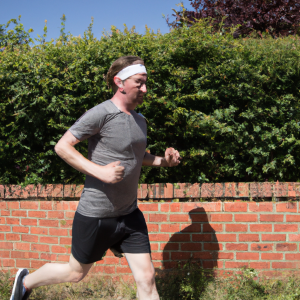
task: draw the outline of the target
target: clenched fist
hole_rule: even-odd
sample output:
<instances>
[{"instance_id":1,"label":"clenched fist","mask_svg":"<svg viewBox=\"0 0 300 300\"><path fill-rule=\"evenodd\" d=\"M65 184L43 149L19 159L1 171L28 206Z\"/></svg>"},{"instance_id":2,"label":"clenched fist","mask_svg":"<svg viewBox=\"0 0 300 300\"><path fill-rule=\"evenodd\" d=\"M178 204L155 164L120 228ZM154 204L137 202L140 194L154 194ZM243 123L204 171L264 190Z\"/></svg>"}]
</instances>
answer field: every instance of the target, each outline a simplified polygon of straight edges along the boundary
<instances>
[{"instance_id":1,"label":"clenched fist","mask_svg":"<svg viewBox=\"0 0 300 300\"><path fill-rule=\"evenodd\" d=\"M171 147L172 148L167 148L165 152L165 160L167 163L168 167L170 167L177 166L180 162L180 156L178 151Z\"/></svg>"},{"instance_id":2,"label":"clenched fist","mask_svg":"<svg viewBox=\"0 0 300 300\"><path fill-rule=\"evenodd\" d=\"M116 183L124 179L124 167L122 166L120 166L120 161L115 161L117 162L113 162L103 167L101 176L100 180L106 183Z\"/></svg>"}]
</instances>

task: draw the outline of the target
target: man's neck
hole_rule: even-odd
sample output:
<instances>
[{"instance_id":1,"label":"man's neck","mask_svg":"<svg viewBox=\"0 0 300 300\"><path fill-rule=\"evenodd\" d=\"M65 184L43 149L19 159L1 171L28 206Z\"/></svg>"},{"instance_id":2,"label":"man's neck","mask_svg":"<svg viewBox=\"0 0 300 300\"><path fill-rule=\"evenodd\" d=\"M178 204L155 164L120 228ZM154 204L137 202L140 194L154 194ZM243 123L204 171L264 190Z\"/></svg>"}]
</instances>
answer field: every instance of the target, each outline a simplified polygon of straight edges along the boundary
<instances>
[{"instance_id":1,"label":"man's neck","mask_svg":"<svg viewBox=\"0 0 300 300\"><path fill-rule=\"evenodd\" d=\"M127 103L127 97L128 96L124 95L118 91L111 99L111 101L115 104L118 109L127 114L130 115L131 113L130 111L134 110L135 108L136 107L131 104Z\"/></svg>"}]
</instances>

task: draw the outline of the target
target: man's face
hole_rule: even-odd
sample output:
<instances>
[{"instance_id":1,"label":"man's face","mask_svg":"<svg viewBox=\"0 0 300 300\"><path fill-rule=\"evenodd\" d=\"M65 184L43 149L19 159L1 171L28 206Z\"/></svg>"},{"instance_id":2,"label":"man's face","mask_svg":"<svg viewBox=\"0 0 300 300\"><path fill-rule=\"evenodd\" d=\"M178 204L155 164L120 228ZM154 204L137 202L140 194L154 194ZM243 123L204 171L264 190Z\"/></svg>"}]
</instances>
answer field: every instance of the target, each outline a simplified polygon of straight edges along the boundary
<instances>
[{"instance_id":1,"label":"man's face","mask_svg":"<svg viewBox=\"0 0 300 300\"><path fill-rule=\"evenodd\" d=\"M146 84L147 78L147 74L136 74L125 80L124 85L124 92L125 90L127 96L127 100L131 103L135 105L139 105L143 103L143 97L146 92L147 92Z\"/></svg>"}]
</instances>

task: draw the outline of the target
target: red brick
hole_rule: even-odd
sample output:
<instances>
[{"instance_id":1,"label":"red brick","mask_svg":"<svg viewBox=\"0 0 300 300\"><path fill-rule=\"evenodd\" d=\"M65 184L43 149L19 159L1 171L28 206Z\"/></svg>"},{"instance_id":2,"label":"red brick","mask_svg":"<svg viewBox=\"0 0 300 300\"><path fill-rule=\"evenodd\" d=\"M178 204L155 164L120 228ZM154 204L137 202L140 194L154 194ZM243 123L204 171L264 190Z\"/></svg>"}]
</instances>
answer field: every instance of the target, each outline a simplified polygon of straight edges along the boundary
<instances>
[{"instance_id":1,"label":"red brick","mask_svg":"<svg viewBox=\"0 0 300 300\"><path fill-rule=\"evenodd\" d=\"M236 239L236 234L216 234L215 237L216 235L216 240L219 242L236 242L237 238Z\"/></svg>"},{"instance_id":2,"label":"red brick","mask_svg":"<svg viewBox=\"0 0 300 300\"><path fill-rule=\"evenodd\" d=\"M168 215L166 214L149 214L149 222L167 222L168 220Z\"/></svg>"},{"instance_id":3,"label":"red brick","mask_svg":"<svg viewBox=\"0 0 300 300\"><path fill-rule=\"evenodd\" d=\"M173 198L174 196L174 188L173 184L169 183L166 183L164 186L164 197L167 198Z\"/></svg>"},{"instance_id":4,"label":"red brick","mask_svg":"<svg viewBox=\"0 0 300 300\"><path fill-rule=\"evenodd\" d=\"M259 269L270 269L270 263L268 262L250 262L250 268Z\"/></svg>"},{"instance_id":5,"label":"red brick","mask_svg":"<svg viewBox=\"0 0 300 300\"><path fill-rule=\"evenodd\" d=\"M79 203L79 201L69 201L69 204L70 210L75 211L76 211Z\"/></svg>"},{"instance_id":6,"label":"red brick","mask_svg":"<svg viewBox=\"0 0 300 300\"><path fill-rule=\"evenodd\" d=\"M40 243L54 244L58 244L58 237L51 237L45 236L47 237L40 237Z\"/></svg>"},{"instance_id":7,"label":"red brick","mask_svg":"<svg viewBox=\"0 0 300 300\"><path fill-rule=\"evenodd\" d=\"M11 251L11 258L30 259L28 258L32 258L37 259L39 258L39 253L29 252L31 251Z\"/></svg>"},{"instance_id":8,"label":"red brick","mask_svg":"<svg viewBox=\"0 0 300 300\"><path fill-rule=\"evenodd\" d=\"M116 267L116 271L118 274L131 273L131 269L128 267ZM104 267L104 272L110 274L116 273L115 272L115 270L113 269L106 269L109 270L109 271L108 273L105 269L107 268Z\"/></svg>"},{"instance_id":9,"label":"red brick","mask_svg":"<svg viewBox=\"0 0 300 300\"><path fill-rule=\"evenodd\" d=\"M25 226L37 226L37 220L35 219L21 219L21 224Z\"/></svg>"},{"instance_id":10,"label":"red brick","mask_svg":"<svg viewBox=\"0 0 300 300\"><path fill-rule=\"evenodd\" d=\"M1 210L1 216L10 216L10 210Z\"/></svg>"},{"instance_id":11,"label":"red brick","mask_svg":"<svg viewBox=\"0 0 300 300\"><path fill-rule=\"evenodd\" d=\"M185 202L187 203L182 203L182 211L185 212L189 212L193 211L193 213L198 212L221 212L222 205L221 202L203 202L205 203L197 202Z\"/></svg>"},{"instance_id":12,"label":"red brick","mask_svg":"<svg viewBox=\"0 0 300 300\"><path fill-rule=\"evenodd\" d=\"M75 212L65 212L65 216L68 220L68 218L73 219L75 215Z\"/></svg>"},{"instance_id":13,"label":"red brick","mask_svg":"<svg viewBox=\"0 0 300 300\"><path fill-rule=\"evenodd\" d=\"M30 232L29 231L29 228L28 227L18 226L13 226L13 232L26 233Z\"/></svg>"},{"instance_id":14,"label":"red brick","mask_svg":"<svg viewBox=\"0 0 300 300\"><path fill-rule=\"evenodd\" d=\"M210 217L210 221L213 222L231 222L232 220L232 216L234 215L230 214L211 214Z\"/></svg>"},{"instance_id":15,"label":"red brick","mask_svg":"<svg viewBox=\"0 0 300 300\"><path fill-rule=\"evenodd\" d=\"M225 227L226 231L229 232L247 232L248 230L248 225L242 224L226 224Z\"/></svg>"},{"instance_id":16,"label":"red brick","mask_svg":"<svg viewBox=\"0 0 300 300\"><path fill-rule=\"evenodd\" d=\"M169 240L169 234L149 234L149 237L150 241L161 241L165 242Z\"/></svg>"},{"instance_id":17,"label":"red brick","mask_svg":"<svg viewBox=\"0 0 300 300\"><path fill-rule=\"evenodd\" d=\"M241 269L239 268L249 267L249 263L247 262L234 262L226 261L225 264L225 269L237 268Z\"/></svg>"},{"instance_id":18,"label":"red brick","mask_svg":"<svg viewBox=\"0 0 300 300\"><path fill-rule=\"evenodd\" d=\"M170 217L170 222L187 222L189 221L189 217L188 214L171 214Z\"/></svg>"},{"instance_id":19,"label":"red brick","mask_svg":"<svg viewBox=\"0 0 300 300\"><path fill-rule=\"evenodd\" d=\"M190 236L189 234L177 233L173 235L170 238L170 242L183 242L190 241ZM169 241L169 235L165 234L164 237L165 235L166 240L161 240L164 241Z\"/></svg>"},{"instance_id":20,"label":"red brick","mask_svg":"<svg viewBox=\"0 0 300 300\"><path fill-rule=\"evenodd\" d=\"M180 226L179 224L161 224L160 227L160 231L163 232L178 232L180 229L179 230Z\"/></svg>"},{"instance_id":21,"label":"red brick","mask_svg":"<svg viewBox=\"0 0 300 300\"><path fill-rule=\"evenodd\" d=\"M182 204L183 203L170 203L170 211L173 212L181 212Z\"/></svg>"},{"instance_id":22,"label":"red brick","mask_svg":"<svg viewBox=\"0 0 300 300\"><path fill-rule=\"evenodd\" d=\"M65 238L61 237L60 240L60 244L67 245L71 245L72 239L73 238Z\"/></svg>"},{"instance_id":23,"label":"red brick","mask_svg":"<svg viewBox=\"0 0 300 300\"><path fill-rule=\"evenodd\" d=\"M279 212L297 212L297 203L295 202L285 202L283 203L276 203L276 211Z\"/></svg>"},{"instance_id":24,"label":"red brick","mask_svg":"<svg viewBox=\"0 0 300 300\"><path fill-rule=\"evenodd\" d=\"M277 232L298 232L298 225L296 224L290 224L292 225L286 224L281 224L279 225L275 224L274 227L274 231Z\"/></svg>"},{"instance_id":25,"label":"red brick","mask_svg":"<svg viewBox=\"0 0 300 300\"><path fill-rule=\"evenodd\" d=\"M243 244L231 243L227 243L226 246L226 250L235 251L233 250L240 251L247 251L248 249L248 244Z\"/></svg>"},{"instance_id":26,"label":"red brick","mask_svg":"<svg viewBox=\"0 0 300 300\"><path fill-rule=\"evenodd\" d=\"M161 243L160 246L160 250L168 251L169 250L179 250L179 243ZM152 243L151 245L151 251L152 249Z\"/></svg>"},{"instance_id":27,"label":"red brick","mask_svg":"<svg viewBox=\"0 0 300 300\"><path fill-rule=\"evenodd\" d=\"M289 241L300 242L300 234L289 234ZM283 240L286 241L286 239Z\"/></svg>"},{"instance_id":28,"label":"red brick","mask_svg":"<svg viewBox=\"0 0 300 300\"><path fill-rule=\"evenodd\" d=\"M239 234L239 241L242 242L258 242L259 240L259 235L257 234Z\"/></svg>"},{"instance_id":29,"label":"red brick","mask_svg":"<svg viewBox=\"0 0 300 300\"><path fill-rule=\"evenodd\" d=\"M225 195L223 196L231 198L234 197L238 196L236 194L237 186L236 188L236 183L232 182L233 183L229 182L228 182L224 184L225 188Z\"/></svg>"},{"instance_id":30,"label":"red brick","mask_svg":"<svg viewBox=\"0 0 300 300\"><path fill-rule=\"evenodd\" d=\"M144 203L139 205L139 209L143 212L146 211L144 212L149 211L158 211L158 204L156 203L151 203L147 204L149 203L145 204Z\"/></svg>"},{"instance_id":31,"label":"red brick","mask_svg":"<svg viewBox=\"0 0 300 300\"><path fill-rule=\"evenodd\" d=\"M30 229L30 233L33 234L38 234L47 235L48 233L48 228L32 227Z\"/></svg>"},{"instance_id":32,"label":"red brick","mask_svg":"<svg viewBox=\"0 0 300 300\"><path fill-rule=\"evenodd\" d=\"M300 222L300 215L296 214L298 215L286 215L286 222Z\"/></svg>"},{"instance_id":33,"label":"red brick","mask_svg":"<svg viewBox=\"0 0 300 300\"><path fill-rule=\"evenodd\" d=\"M191 223L193 224L181 224L180 227L181 231L184 232L201 232L201 224L195 223Z\"/></svg>"},{"instance_id":34,"label":"red brick","mask_svg":"<svg viewBox=\"0 0 300 300\"><path fill-rule=\"evenodd\" d=\"M294 260L299 261L300 259L300 253L287 253L285 256L285 260Z\"/></svg>"},{"instance_id":35,"label":"red brick","mask_svg":"<svg viewBox=\"0 0 300 300\"><path fill-rule=\"evenodd\" d=\"M189 219L193 222L208 222L209 220L208 221L208 216L207 214L199 213L190 213L189 215Z\"/></svg>"},{"instance_id":36,"label":"red brick","mask_svg":"<svg viewBox=\"0 0 300 300\"><path fill-rule=\"evenodd\" d=\"M264 260L282 260L283 258L283 254L281 253L261 253L261 259Z\"/></svg>"},{"instance_id":37,"label":"red brick","mask_svg":"<svg viewBox=\"0 0 300 300\"><path fill-rule=\"evenodd\" d=\"M299 269L300 264L295 262L273 262L272 264L272 268L275 269Z\"/></svg>"},{"instance_id":38,"label":"red brick","mask_svg":"<svg viewBox=\"0 0 300 300\"><path fill-rule=\"evenodd\" d=\"M234 258L234 254L233 253L229 253L219 252L217 254L218 257L216 258L221 259L232 259Z\"/></svg>"},{"instance_id":39,"label":"red brick","mask_svg":"<svg viewBox=\"0 0 300 300\"><path fill-rule=\"evenodd\" d=\"M210 198L214 197L214 184L210 183L203 183L201 187L201 197L204 198Z\"/></svg>"},{"instance_id":40,"label":"red brick","mask_svg":"<svg viewBox=\"0 0 300 300\"><path fill-rule=\"evenodd\" d=\"M257 198L259 195L259 183L255 182L251 182L250 185L250 197L253 198Z\"/></svg>"},{"instance_id":41,"label":"red brick","mask_svg":"<svg viewBox=\"0 0 300 300\"><path fill-rule=\"evenodd\" d=\"M160 206L160 211L163 212L169 212L170 210L170 204L168 203L161 203Z\"/></svg>"},{"instance_id":42,"label":"red brick","mask_svg":"<svg viewBox=\"0 0 300 300\"><path fill-rule=\"evenodd\" d=\"M261 237L262 241L286 241L286 235L284 234L262 234Z\"/></svg>"},{"instance_id":43,"label":"red brick","mask_svg":"<svg viewBox=\"0 0 300 300\"><path fill-rule=\"evenodd\" d=\"M260 217L260 221L263 222L283 222L284 216L285 215L273 214L261 214Z\"/></svg>"},{"instance_id":44,"label":"red brick","mask_svg":"<svg viewBox=\"0 0 300 300\"><path fill-rule=\"evenodd\" d=\"M258 219L256 214L235 214L235 221L238 222L257 222L257 218Z\"/></svg>"},{"instance_id":45,"label":"red brick","mask_svg":"<svg viewBox=\"0 0 300 300\"><path fill-rule=\"evenodd\" d=\"M38 241L38 236L29 234L29 235L24 234L23 233L21 237L22 241L27 242L32 242L37 243Z\"/></svg>"},{"instance_id":46,"label":"red brick","mask_svg":"<svg viewBox=\"0 0 300 300\"><path fill-rule=\"evenodd\" d=\"M44 261L36 260L32 260L30 261L31 265L31 268L36 269L40 268L41 267L45 264L47 263Z\"/></svg>"},{"instance_id":47,"label":"red brick","mask_svg":"<svg viewBox=\"0 0 300 300\"><path fill-rule=\"evenodd\" d=\"M272 187L273 184L269 182L265 182L261 183L258 183L258 195L260 198L271 197L273 196L273 192Z\"/></svg>"},{"instance_id":48,"label":"red brick","mask_svg":"<svg viewBox=\"0 0 300 300\"><path fill-rule=\"evenodd\" d=\"M11 241L19 241L20 239L20 235L18 234L11 234L7 233L6 236L6 240Z\"/></svg>"},{"instance_id":49,"label":"red brick","mask_svg":"<svg viewBox=\"0 0 300 300\"><path fill-rule=\"evenodd\" d=\"M214 186L214 193L213 197L224 197L224 184L222 183L215 183Z\"/></svg>"},{"instance_id":50,"label":"red brick","mask_svg":"<svg viewBox=\"0 0 300 300\"><path fill-rule=\"evenodd\" d=\"M20 225L20 218L12 218L6 217L6 223L10 225Z\"/></svg>"},{"instance_id":51,"label":"red brick","mask_svg":"<svg viewBox=\"0 0 300 300\"><path fill-rule=\"evenodd\" d=\"M52 198L53 188L54 188L52 184L40 185L39 183L37 186L37 192L38 198Z\"/></svg>"},{"instance_id":52,"label":"red brick","mask_svg":"<svg viewBox=\"0 0 300 300\"><path fill-rule=\"evenodd\" d=\"M49 231L49 235L62 236L67 236L68 234L68 230L66 229L62 229L50 228Z\"/></svg>"},{"instance_id":53,"label":"red brick","mask_svg":"<svg viewBox=\"0 0 300 300\"><path fill-rule=\"evenodd\" d=\"M22 209L26 209L35 210L39 209L38 201L20 201L20 208Z\"/></svg>"},{"instance_id":54,"label":"red brick","mask_svg":"<svg viewBox=\"0 0 300 300\"><path fill-rule=\"evenodd\" d=\"M4 192L5 190L4 185L0 185L0 199L4 199ZM4 201L1 203L0 201L0 210L2 208L6 208L6 205Z\"/></svg>"},{"instance_id":55,"label":"red brick","mask_svg":"<svg viewBox=\"0 0 300 300\"><path fill-rule=\"evenodd\" d=\"M52 220L42 219L40 220L39 221L39 226L52 227L58 227L59 225L59 221L57 220Z\"/></svg>"},{"instance_id":56,"label":"red brick","mask_svg":"<svg viewBox=\"0 0 300 300\"><path fill-rule=\"evenodd\" d=\"M11 259L2 259L2 266L5 267L15 267L15 260Z\"/></svg>"},{"instance_id":57,"label":"red brick","mask_svg":"<svg viewBox=\"0 0 300 300\"><path fill-rule=\"evenodd\" d=\"M11 226L4 225L0 225L0 232L10 232L11 230Z\"/></svg>"},{"instance_id":58,"label":"red brick","mask_svg":"<svg viewBox=\"0 0 300 300\"><path fill-rule=\"evenodd\" d=\"M5 219L5 217L0 217L0 224L6 224Z\"/></svg>"},{"instance_id":59,"label":"red brick","mask_svg":"<svg viewBox=\"0 0 300 300\"><path fill-rule=\"evenodd\" d=\"M189 252L171 252L171 260L187 260L192 257L193 254Z\"/></svg>"},{"instance_id":60,"label":"red brick","mask_svg":"<svg viewBox=\"0 0 300 300\"><path fill-rule=\"evenodd\" d=\"M274 193L276 197L287 197L288 195L288 184L285 182L279 182L277 181L273 186L274 192L276 193Z\"/></svg>"},{"instance_id":61,"label":"red brick","mask_svg":"<svg viewBox=\"0 0 300 300\"><path fill-rule=\"evenodd\" d=\"M147 224L148 232L158 232L159 230L159 225L157 224L148 224L150 223Z\"/></svg>"},{"instance_id":62,"label":"red brick","mask_svg":"<svg viewBox=\"0 0 300 300\"><path fill-rule=\"evenodd\" d=\"M243 252L237 252L236 255L236 259L239 260L259 260L259 253Z\"/></svg>"},{"instance_id":63,"label":"red brick","mask_svg":"<svg viewBox=\"0 0 300 300\"><path fill-rule=\"evenodd\" d=\"M192 241L195 241L193 242L197 241L199 242L200 240L200 242L204 241L202 242L212 241L212 234L192 234Z\"/></svg>"},{"instance_id":64,"label":"red brick","mask_svg":"<svg viewBox=\"0 0 300 300\"><path fill-rule=\"evenodd\" d=\"M12 211L12 216L19 217L27 217L27 213L26 211L18 210L17 211L15 210Z\"/></svg>"},{"instance_id":65,"label":"red brick","mask_svg":"<svg viewBox=\"0 0 300 300\"><path fill-rule=\"evenodd\" d=\"M43 253L41 253L41 259L52 261L56 261L57 259L57 255L53 254Z\"/></svg>"},{"instance_id":66,"label":"red brick","mask_svg":"<svg viewBox=\"0 0 300 300\"><path fill-rule=\"evenodd\" d=\"M0 240L5 240L5 236L4 233L0 233Z\"/></svg>"},{"instance_id":67,"label":"red brick","mask_svg":"<svg viewBox=\"0 0 300 300\"><path fill-rule=\"evenodd\" d=\"M31 250L33 251L48 252L49 252L49 247L48 245L40 244L31 244Z\"/></svg>"},{"instance_id":68,"label":"red brick","mask_svg":"<svg viewBox=\"0 0 300 300\"><path fill-rule=\"evenodd\" d=\"M204 250L208 250L212 251L213 250L223 250L223 245L218 243L209 243L205 242L204 245Z\"/></svg>"},{"instance_id":69,"label":"red brick","mask_svg":"<svg viewBox=\"0 0 300 300\"><path fill-rule=\"evenodd\" d=\"M46 216L46 212L42 211L28 211L28 217L39 218L45 218Z\"/></svg>"},{"instance_id":70,"label":"red brick","mask_svg":"<svg viewBox=\"0 0 300 300\"><path fill-rule=\"evenodd\" d=\"M48 214L48 218L59 219L64 219L64 212L60 211L49 211Z\"/></svg>"},{"instance_id":71,"label":"red brick","mask_svg":"<svg viewBox=\"0 0 300 300\"><path fill-rule=\"evenodd\" d=\"M221 268L223 269L223 261L219 261L216 260L212 261L203 261L203 268L206 269Z\"/></svg>"},{"instance_id":72,"label":"red brick","mask_svg":"<svg viewBox=\"0 0 300 300\"><path fill-rule=\"evenodd\" d=\"M272 232L272 224L250 224L250 231L253 232Z\"/></svg>"},{"instance_id":73,"label":"red brick","mask_svg":"<svg viewBox=\"0 0 300 300\"><path fill-rule=\"evenodd\" d=\"M63 253L61 254L67 253L67 249L65 247L59 246L52 246L51 248L51 252L54 253Z\"/></svg>"},{"instance_id":74,"label":"red brick","mask_svg":"<svg viewBox=\"0 0 300 300\"><path fill-rule=\"evenodd\" d=\"M61 184L54 184L52 187L52 197L56 198L59 197L59 198L63 197L63 185Z\"/></svg>"},{"instance_id":75,"label":"red brick","mask_svg":"<svg viewBox=\"0 0 300 300\"><path fill-rule=\"evenodd\" d=\"M276 251L297 251L297 244L285 243L280 243L276 245Z\"/></svg>"},{"instance_id":76,"label":"red brick","mask_svg":"<svg viewBox=\"0 0 300 300\"><path fill-rule=\"evenodd\" d=\"M169 252L154 252L151 254L152 260L168 260L170 259L170 255Z\"/></svg>"},{"instance_id":77,"label":"red brick","mask_svg":"<svg viewBox=\"0 0 300 300\"><path fill-rule=\"evenodd\" d=\"M237 187L238 191L238 196L241 197L249 197L249 184L247 183L238 183Z\"/></svg>"},{"instance_id":78,"label":"red brick","mask_svg":"<svg viewBox=\"0 0 300 300\"><path fill-rule=\"evenodd\" d=\"M150 246L152 251L156 251L159 250L159 243L151 243ZM165 243L160 243L160 247L161 246L160 250L163 250L162 245L165 245Z\"/></svg>"},{"instance_id":79,"label":"red brick","mask_svg":"<svg viewBox=\"0 0 300 300\"><path fill-rule=\"evenodd\" d=\"M108 265L113 264L111 265L119 264L119 258L115 257L104 257L104 264Z\"/></svg>"},{"instance_id":80,"label":"red brick","mask_svg":"<svg viewBox=\"0 0 300 300\"><path fill-rule=\"evenodd\" d=\"M25 250L29 251L30 249L30 244L28 243L14 243L14 249L17 250Z\"/></svg>"},{"instance_id":81,"label":"red brick","mask_svg":"<svg viewBox=\"0 0 300 300\"><path fill-rule=\"evenodd\" d=\"M250 203L249 204L249 211L252 212L273 212L273 203L262 203L252 202Z\"/></svg>"},{"instance_id":82,"label":"red brick","mask_svg":"<svg viewBox=\"0 0 300 300\"><path fill-rule=\"evenodd\" d=\"M251 251L272 251L273 249L273 244L251 244Z\"/></svg>"},{"instance_id":83,"label":"red brick","mask_svg":"<svg viewBox=\"0 0 300 300\"><path fill-rule=\"evenodd\" d=\"M223 224L217 224L211 223L209 224L203 224L203 232L222 232L223 230Z\"/></svg>"},{"instance_id":84,"label":"red brick","mask_svg":"<svg viewBox=\"0 0 300 300\"><path fill-rule=\"evenodd\" d=\"M53 202L51 201L41 201L40 204L40 210L52 210L52 206Z\"/></svg>"},{"instance_id":85,"label":"red brick","mask_svg":"<svg viewBox=\"0 0 300 300\"><path fill-rule=\"evenodd\" d=\"M10 251L0 251L0 258L10 258Z\"/></svg>"},{"instance_id":86,"label":"red brick","mask_svg":"<svg viewBox=\"0 0 300 300\"><path fill-rule=\"evenodd\" d=\"M7 207L9 210L16 209L20 209L19 202L17 201L8 201L7 203Z\"/></svg>"},{"instance_id":87,"label":"red brick","mask_svg":"<svg viewBox=\"0 0 300 300\"><path fill-rule=\"evenodd\" d=\"M225 211L230 212L247 212L247 203L241 202L226 202L225 201L224 206Z\"/></svg>"},{"instance_id":88,"label":"red brick","mask_svg":"<svg viewBox=\"0 0 300 300\"><path fill-rule=\"evenodd\" d=\"M183 243L181 246L181 250L184 251L201 251L202 249L202 245L199 243Z\"/></svg>"}]
</instances>

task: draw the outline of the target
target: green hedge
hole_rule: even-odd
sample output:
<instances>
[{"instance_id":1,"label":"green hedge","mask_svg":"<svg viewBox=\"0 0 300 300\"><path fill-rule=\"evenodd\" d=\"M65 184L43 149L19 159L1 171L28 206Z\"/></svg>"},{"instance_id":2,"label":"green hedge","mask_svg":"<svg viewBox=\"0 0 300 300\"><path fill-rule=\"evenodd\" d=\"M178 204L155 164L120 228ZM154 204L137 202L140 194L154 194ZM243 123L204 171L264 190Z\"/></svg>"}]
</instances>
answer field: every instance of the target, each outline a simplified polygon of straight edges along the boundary
<instances>
[{"instance_id":1,"label":"green hedge","mask_svg":"<svg viewBox=\"0 0 300 300\"><path fill-rule=\"evenodd\" d=\"M122 32L114 28L99 40L93 39L90 29L83 38L68 36L63 39L39 44L31 48L27 45L9 46L0 54L0 183L80 183L84 181L84 176L66 165L54 152L54 145L68 128L87 110L112 96L105 82L105 75L113 61L123 55L138 55L144 59L148 70L148 92L143 105L137 109L148 119L148 149L154 154L163 154L166 147L173 146L179 150L183 158L180 167L168 169L144 168L140 182L192 182L257 181L273 180L296 181L300 179L299 111L300 81L299 67L300 47L299 39L292 37L276 39L267 36L263 39L232 40L231 35L211 34L208 26L203 22L189 28L178 28L165 35L155 34L149 30L143 35L126 28ZM75 147L86 156L86 142Z\"/></svg>"}]
</instances>

